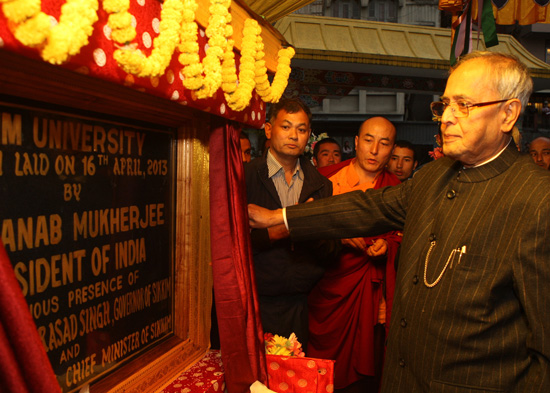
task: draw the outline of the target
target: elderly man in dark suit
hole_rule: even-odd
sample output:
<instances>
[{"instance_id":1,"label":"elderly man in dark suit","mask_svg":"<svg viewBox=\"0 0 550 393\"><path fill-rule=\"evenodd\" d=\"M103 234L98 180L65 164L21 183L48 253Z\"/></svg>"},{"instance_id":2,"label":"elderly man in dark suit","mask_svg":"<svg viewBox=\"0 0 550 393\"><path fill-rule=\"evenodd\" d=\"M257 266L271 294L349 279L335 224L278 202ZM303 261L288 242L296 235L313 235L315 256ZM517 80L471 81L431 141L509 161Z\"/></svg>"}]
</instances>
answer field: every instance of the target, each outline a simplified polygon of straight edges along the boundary
<instances>
[{"instance_id":1,"label":"elderly man in dark suit","mask_svg":"<svg viewBox=\"0 0 550 393\"><path fill-rule=\"evenodd\" d=\"M293 239L304 239L367 235L399 229L404 231L383 381L382 392L518 392L550 392L550 173L532 164L531 158L518 152L512 141L511 132L532 91L532 81L525 66L510 55L487 52L475 52L466 56L452 69L441 101L431 104L433 114L440 119L444 157L426 165L411 179L395 187L351 193L278 211L266 211L250 205L249 210L252 226L266 226L286 221Z\"/></svg>"}]
</instances>

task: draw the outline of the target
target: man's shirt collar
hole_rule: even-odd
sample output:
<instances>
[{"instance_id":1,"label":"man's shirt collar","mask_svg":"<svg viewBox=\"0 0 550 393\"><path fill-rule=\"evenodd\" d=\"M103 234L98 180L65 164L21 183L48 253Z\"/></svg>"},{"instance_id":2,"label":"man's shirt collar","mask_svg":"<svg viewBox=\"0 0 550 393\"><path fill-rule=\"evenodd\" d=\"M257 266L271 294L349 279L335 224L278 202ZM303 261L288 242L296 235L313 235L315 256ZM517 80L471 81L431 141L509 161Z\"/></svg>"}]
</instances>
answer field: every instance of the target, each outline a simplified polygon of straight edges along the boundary
<instances>
[{"instance_id":1,"label":"man's shirt collar","mask_svg":"<svg viewBox=\"0 0 550 393\"><path fill-rule=\"evenodd\" d=\"M268 169L268 177L271 178L281 170L285 171L282 166L271 153L271 149L269 149L267 155L267 160L266 158ZM303 175L301 170L300 161L298 158L296 161L296 165L293 171L293 177L297 174L299 178L303 180Z\"/></svg>"},{"instance_id":2,"label":"man's shirt collar","mask_svg":"<svg viewBox=\"0 0 550 393\"><path fill-rule=\"evenodd\" d=\"M508 143L507 143L505 147L500 150L496 155L489 159L477 165L470 167L464 167L464 169L470 169L479 167L491 162L500 156L507 148L510 144L512 140L512 138L511 137Z\"/></svg>"}]
</instances>

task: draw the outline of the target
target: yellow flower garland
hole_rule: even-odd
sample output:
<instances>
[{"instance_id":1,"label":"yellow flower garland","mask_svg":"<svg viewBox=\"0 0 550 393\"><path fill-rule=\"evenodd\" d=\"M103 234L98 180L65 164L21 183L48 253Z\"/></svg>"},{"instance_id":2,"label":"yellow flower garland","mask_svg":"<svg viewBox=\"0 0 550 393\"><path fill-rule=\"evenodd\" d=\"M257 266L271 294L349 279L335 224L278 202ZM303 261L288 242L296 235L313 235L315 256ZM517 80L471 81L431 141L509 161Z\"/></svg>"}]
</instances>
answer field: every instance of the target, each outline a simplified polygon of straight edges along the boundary
<instances>
[{"instance_id":1,"label":"yellow flower garland","mask_svg":"<svg viewBox=\"0 0 550 393\"><path fill-rule=\"evenodd\" d=\"M108 21L108 25L111 29L111 39L122 45L128 45L136 36L136 31L132 26L132 15L128 12L130 4L130 0L103 0L103 9L109 14Z\"/></svg>"},{"instance_id":2,"label":"yellow flower garland","mask_svg":"<svg viewBox=\"0 0 550 393\"><path fill-rule=\"evenodd\" d=\"M277 70L271 86L268 79L265 61L264 45L261 36L261 28L255 19L246 19L244 25L241 52L241 58L238 88L236 82L234 59L233 54L226 53L222 69L224 82L222 86L227 102L231 109L241 111L249 104L254 88L263 101L272 103L278 102L286 88L291 70L290 65L291 59L295 53L294 49L290 47L279 50Z\"/></svg>"},{"instance_id":3,"label":"yellow flower garland","mask_svg":"<svg viewBox=\"0 0 550 393\"><path fill-rule=\"evenodd\" d=\"M233 56L229 56L224 59L223 76L223 80L230 81L223 85L226 100L230 108L236 111L241 111L249 105L255 84L254 79L254 67L256 54L257 50L256 43L257 38L262 31L256 20L252 19L246 19L244 24L241 51L239 78L239 82L238 86L236 85L235 64ZM227 65L224 64L228 61Z\"/></svg>"},{"instance_id":4,"label":"yellow flower garland","mask_svg":"<svg viewBox=\"0 0 550 393\"><path fill-rule=\"evenodd\" d=\"M88 38L93 34L93 25L97 20L98 0L68 0L61 8L61 13L58 24L52 27L50 17L41 11L41 0L10 0L2 2L3 12L7 19L15 25L14 35L24 46L35 47L44 45L41 54L43 59L53 64L63 64L69 57L79 53L82 47L88 44Z\"/></svg>"},{"instance_id":5,"label":"yellow flower garland","mask_svg":"<svg viewBox=\"0 0 550 393\"><path fill-rule=\"evenodd\" d=\"M127 45L115 51L113 57L121 67L127 72L139 77L162 76L168 66L179 40L178 32L183 19L183 4L181 0L166 0L162 9L159 29L160 33L153 41L153 49L150 55L146 57L139 49L134 49L129 45L127 40L132 36L135 36L135 29L132 28L134 34L128 33L129 29L127 24L128 20L125 14L127 13L129 5L126 0L117 0L107 2L107 9L104 2L104 9L108 12L115 12L115 15L120 14L119 18L111 18L112 14L109 17L109 25L115 34L114 40ZM116 24L112 27L111 23Z\"/></svg>"},{"instance_id":6,"label":"yellow flower garland","mask_svg":"<svg viewBox=\"0 0 550 393\"><path fill-rule=\"evenodd\" d=\"M233 49L232 45L233 41L228 42L233 33L232 28L229 24L231 20L229 9L232 0L210 0L210 15L208 25L205 32L208 39L208 48L201 64L199 56L199 47L197 43L197 34L198 28L195 21L196 0L184 0L184 7L191 12L185 15L180 35L181 42L180 47L181 54L179 60L184 67L182 72L184 77L183 83L185 87L196 92L197 98L202 99L212 97L222 84L222 61L226 52Z\"/></svg>"},{"instance_id":7,"label":"yellow flower garland","mask_svg":"<svg viewBox=\"0 0 550 393\"><path fill-rule=\"evenodd\" d=\"M228 96L233 94L236 91L238 83L236 72L235 56L233 51L234 45L234 40L230 39L227 44L227 49L224 54L224 58L222 62L222 89L226 98L226 101L229 101Z\"/></svg>"},{"instance_id":8,"label":"yellow flower garland","mask_svg":"<svg viewBox=\"0 0 550 393\"><path fill-rule=\"evenodd\" d=\"M103 8L109 14L108 24L111 29L111 38L119 47L113 55L118 64L128 73L142 77L161 76L169 64L176 47L181 51L178 60L183 65L184 87L195 92L198 99L212 97L221 86L230 109L241 111L249 105L254 87L264 102L277 102L286 88L290 71L290 61L294 54L292 47L279 50L277 70L271 86L268 79L260 25L253 19L247 19L244 23L239 74L237 79L233 47L230 7L232 0L210 0L210 16L206 33L208 44L205 57L201 64L197 39L198 27L195 21L196 0L166 0L161 11L160 34L154 39L152 54L147 57L130 42L136 37L136 31L132 24L132 17L129 11L130 0L103 0ZM88 44L88 39L93 32L93 25L97 20L98 0L68 0L61 8L59 23L52 27L50 16L41 11L41 0L0 0L5 17L14 25L14 36L25 46L42 47L41 54L44 60L54 64L61 64Z\"/></svg>"},{"instance_id":9,"label":"yellow flower garland","mask_svg":"<svg viewBox=\"0 0 550 393\"><path fill-rule=\"evenodd\" d=\"M184 11L182 24L180 32L180 43L179 48L180 54L178 58L179 62L184 66L182 73L184 78L183 83L184 87L190 90L198 90L202 85L202 79L201 77L203 70L199 55L199 46L197 41L198 27L195 21L195 12L197 8L196 0L183 0Z\"/></svg>"},{"instance_id":10,"label":"yellow flower garland","mask_svg":"<svg viewBox=\"0 0 550 393\"><path fill-rule=\"evenodd\" d=\"M278 102L288 84L288 80L291 71L290 62L295 53L295 50L291 47L280 49L278 53L278 63L276 72L271 87L267 76L267 70L265 66L263 51L263 43L261 43L262 50L258 50L255 66L255 73L256 91L263 101L273 103ZM257 47L261 47L259 43Z\"/></svg>"}]
</instances>

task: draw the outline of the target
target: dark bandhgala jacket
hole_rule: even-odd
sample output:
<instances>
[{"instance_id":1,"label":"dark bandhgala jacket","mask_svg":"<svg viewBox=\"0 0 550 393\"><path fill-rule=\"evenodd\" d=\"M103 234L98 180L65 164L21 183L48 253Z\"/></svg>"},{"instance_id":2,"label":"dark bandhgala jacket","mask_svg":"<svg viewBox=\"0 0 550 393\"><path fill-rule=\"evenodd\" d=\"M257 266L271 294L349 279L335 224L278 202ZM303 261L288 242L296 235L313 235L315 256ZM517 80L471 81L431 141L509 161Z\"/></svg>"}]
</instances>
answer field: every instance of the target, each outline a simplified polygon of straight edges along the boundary
<instances>
[{"instance_id":1,"label":"dark bandhgala jacket","mask_svg":"<svg viewBox=\"0 0 550 393\"><path fill-rule=\"evenodd\" d=\"M477 168L464 169L460 163L449 158L442 158L425 166L412 178L398 186L345 194L311 204L286 209L292 240L319 238L365 236L397 229L404 230L384 373L382 393L423 392L518 392L550 392L550 173L534 165L530 157L521 154L511 145L498 158Z\"/></svg>"},{"instance_id":2,"label":"dark bandhgala jacket","mask_svg":"<svg viewBox=\"0 0 550 393\"><path fill-rule=\"evenodd\" d=\"M254 265L254 270L259 298L261 319L264 331L288 337L293 331L304 346L307 346L308 331L307 297L309 293L325 272L326 266L335 261L339 250L338 242L332 240L297 242L286 239L271 243L266 229L252 229L251 236ZM268 178L268 171L266 159L262 157L254 160L245 166L247 202L271 209L277 209L282 207L277 191L272 180ZM318 172L306 157L300 157L300 163L304 176L304 182L298 203L305 203L310 197L315 200L327 197L332 195L332 183Z\"/></svg>"}]
</instances>

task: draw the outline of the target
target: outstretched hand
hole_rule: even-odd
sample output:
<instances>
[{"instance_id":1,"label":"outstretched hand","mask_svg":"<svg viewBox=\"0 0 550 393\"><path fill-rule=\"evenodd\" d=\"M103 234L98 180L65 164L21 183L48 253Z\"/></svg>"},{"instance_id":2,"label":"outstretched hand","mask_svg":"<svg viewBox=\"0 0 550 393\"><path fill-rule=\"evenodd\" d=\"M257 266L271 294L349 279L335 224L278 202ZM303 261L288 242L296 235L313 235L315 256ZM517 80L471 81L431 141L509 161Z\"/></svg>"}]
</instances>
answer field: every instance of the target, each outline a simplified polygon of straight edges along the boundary
<instances>
[{"instance_id":1,"label":"outstretched hand","mask_svg":"<svg viewBox=\"0 0 550 393\"><path fill-rule=\"evenodd\" d=\"M270 210L254 204L249 204L248 207L249 223L252 228L267 228L284 223L282 212L282 209Z\"/></svg>"},{"instance_id":2,"label":"outstretched hand","mask_svg":"<svg viewBox=\"0 0 550 393\"><path fill-rule=\"evenodd\" d=\"M248 204L249 225L253 228L269 228L278 225L284 225L284 220L283 216L282 209L270 210L254 204ZM314 200L313 198L309 198L306 202L310 202Z\"/></svg>"}]
</instances>

